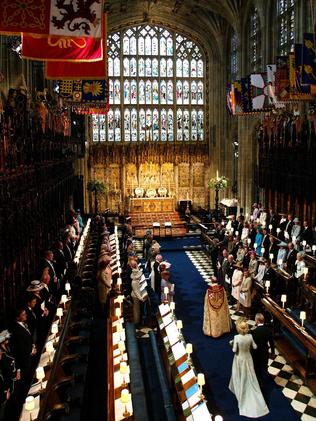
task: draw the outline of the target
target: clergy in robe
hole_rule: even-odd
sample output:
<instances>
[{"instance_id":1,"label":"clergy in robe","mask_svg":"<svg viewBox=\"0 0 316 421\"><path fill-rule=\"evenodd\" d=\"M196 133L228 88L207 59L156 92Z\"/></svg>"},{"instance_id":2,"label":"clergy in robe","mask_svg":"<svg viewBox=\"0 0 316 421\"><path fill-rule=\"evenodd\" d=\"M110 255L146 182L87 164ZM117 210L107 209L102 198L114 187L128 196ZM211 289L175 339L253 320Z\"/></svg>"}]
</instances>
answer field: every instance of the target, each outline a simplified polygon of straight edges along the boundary
<instances>
[{"instance_id":1,"label":"clergy in robe","mask_svg":"<svg viewBox=\"0 0 316 421\"><path fill-rule=\"evenodd\" d=\"M223 286L218 284L216 277L212 277L211 280L212 281L206 292L204 302L204 309L203 332L205 335L210 336L216 338L228 332L230 332L231 328L231 322L227 299L225 290Z\"/></svg>"}]
</instances>

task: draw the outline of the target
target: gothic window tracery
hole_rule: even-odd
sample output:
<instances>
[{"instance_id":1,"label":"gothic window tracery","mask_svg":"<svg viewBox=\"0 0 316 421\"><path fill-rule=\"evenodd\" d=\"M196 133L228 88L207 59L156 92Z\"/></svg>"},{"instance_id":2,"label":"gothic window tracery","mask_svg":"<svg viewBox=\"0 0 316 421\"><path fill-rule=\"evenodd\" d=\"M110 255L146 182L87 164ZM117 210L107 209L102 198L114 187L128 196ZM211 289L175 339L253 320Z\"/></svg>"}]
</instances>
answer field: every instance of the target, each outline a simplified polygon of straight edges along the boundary
<instances>
[{"instance_id":1,"label":"gothic window tracery","mask_svg":"<svg viewBox=\"0 0 316 421\"><path fill-rule=\"evenodd\" d=\"M278 34L278 50L280 55L285 55L289 53L294 47L295 35L295 8L296 0L278 0L277 3Z\"/></svg>"},{"instance_id":2,"label":"gothic window tracery","mask_svg":"<svg viewBox=\"0 0 316 421\"><path fill-rule=\"evenodd\" d=\"M144 25L125 29L110 34L108 40L109 109L108 116L94 115L92 119L92 141L128 142L145 141L204 141L205 87L205 59L199 46L185 36L158 26Z\"/></svg>"},{"instance_id":3,"label":"gothic window tracery","mask_svg":"<svg viewBox=\"0 0 316 421\"><path fill-rule=\"evenodd\" d=\"M231 81L235 81L237 79L238 75L239 68L238 53L238 37L236 33L234 32L231 37L230 49L231 75Z\"/></svg>"},{"instance_id":4,"label":"gothic window tracery","mask_svg":"<svg viewBox=\"0 0 316 421\"><path fill-rule=\"evenodd\" d=\"M262 61L261 48L261 37L260 22L258 12L256 7L250 17L249 28L249 41L250 63L251 68L250 71L257 72L261 70Z\"/></svg>"}]
</instances>

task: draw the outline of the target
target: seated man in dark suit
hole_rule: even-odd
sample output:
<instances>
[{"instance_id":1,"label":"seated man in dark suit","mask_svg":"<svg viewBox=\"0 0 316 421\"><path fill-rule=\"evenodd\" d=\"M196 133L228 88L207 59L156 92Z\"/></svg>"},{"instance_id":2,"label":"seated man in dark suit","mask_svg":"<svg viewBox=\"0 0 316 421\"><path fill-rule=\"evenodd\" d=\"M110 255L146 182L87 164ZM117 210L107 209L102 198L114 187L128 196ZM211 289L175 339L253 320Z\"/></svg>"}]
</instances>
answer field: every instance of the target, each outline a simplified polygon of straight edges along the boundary
<instances>
[{"instance_id":1,"label":"seated man in dark suit","mask_svg":"<svg viewBox=\"0 0 316 421\"><path fill-rule=\"evenodd\" d=\"M260 386L263 386L268 372L269 346L270 346L272 355L275 351L273 336L271 329L264 325L265 318L262 313L257 313L255 317L256 327L251 333L255 342L257 346L257 349L252 351L252 355L254 364L254 367L257 377Z\"/></svg>"}]
</instances>

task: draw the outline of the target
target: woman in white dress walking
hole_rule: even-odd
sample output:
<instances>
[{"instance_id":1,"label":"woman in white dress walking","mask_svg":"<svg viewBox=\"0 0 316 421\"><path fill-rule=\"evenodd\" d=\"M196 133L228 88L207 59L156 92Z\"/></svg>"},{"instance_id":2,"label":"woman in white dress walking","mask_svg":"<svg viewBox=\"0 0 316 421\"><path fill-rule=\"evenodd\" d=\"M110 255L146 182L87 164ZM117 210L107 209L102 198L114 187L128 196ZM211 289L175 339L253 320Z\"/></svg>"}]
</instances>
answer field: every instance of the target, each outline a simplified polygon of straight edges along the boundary
<instances>
[{"instance_id":1,"label":"woman in white dress walking","mask_svg":"<svg viewBox=\"0 0 316 421\"><path fill-rule=\"evenodd\" d=\"M261 417L269 413L269 411L262 394L259 385L254 369L252 357L250 352L251 348L255 349L258 347L253 340L252 335L249 334L249 328L245 318L241 318L236 321L237 332L240 333L233 338L233 351L235 354L232 367L232 371L229 388L235 395L238 401L239 413L242 416L253 418Z\"/></svg>"}]
</instances>

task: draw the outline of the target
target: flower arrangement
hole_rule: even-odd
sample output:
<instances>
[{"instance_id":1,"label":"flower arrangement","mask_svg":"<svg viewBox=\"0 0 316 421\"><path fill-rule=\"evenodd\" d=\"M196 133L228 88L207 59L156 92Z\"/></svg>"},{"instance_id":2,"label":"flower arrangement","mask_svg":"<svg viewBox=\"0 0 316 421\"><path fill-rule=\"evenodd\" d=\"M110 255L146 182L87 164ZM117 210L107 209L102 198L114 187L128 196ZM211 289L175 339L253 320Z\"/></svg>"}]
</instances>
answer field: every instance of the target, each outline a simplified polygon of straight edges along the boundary
<instances>
[{"instance_id":1,"label":"flower arrangement","mask_svg":"<svg viewBox=\"0 0 316 421\"><path fill-rule=\"evenodd\" d=\"M223 189L227 188L228 182L228 178L225 177L225 176L222 176L218 177L210 179L209 183L209 187L210 189L219 190L225 190Z\"/></svg>"}]
</instances>

